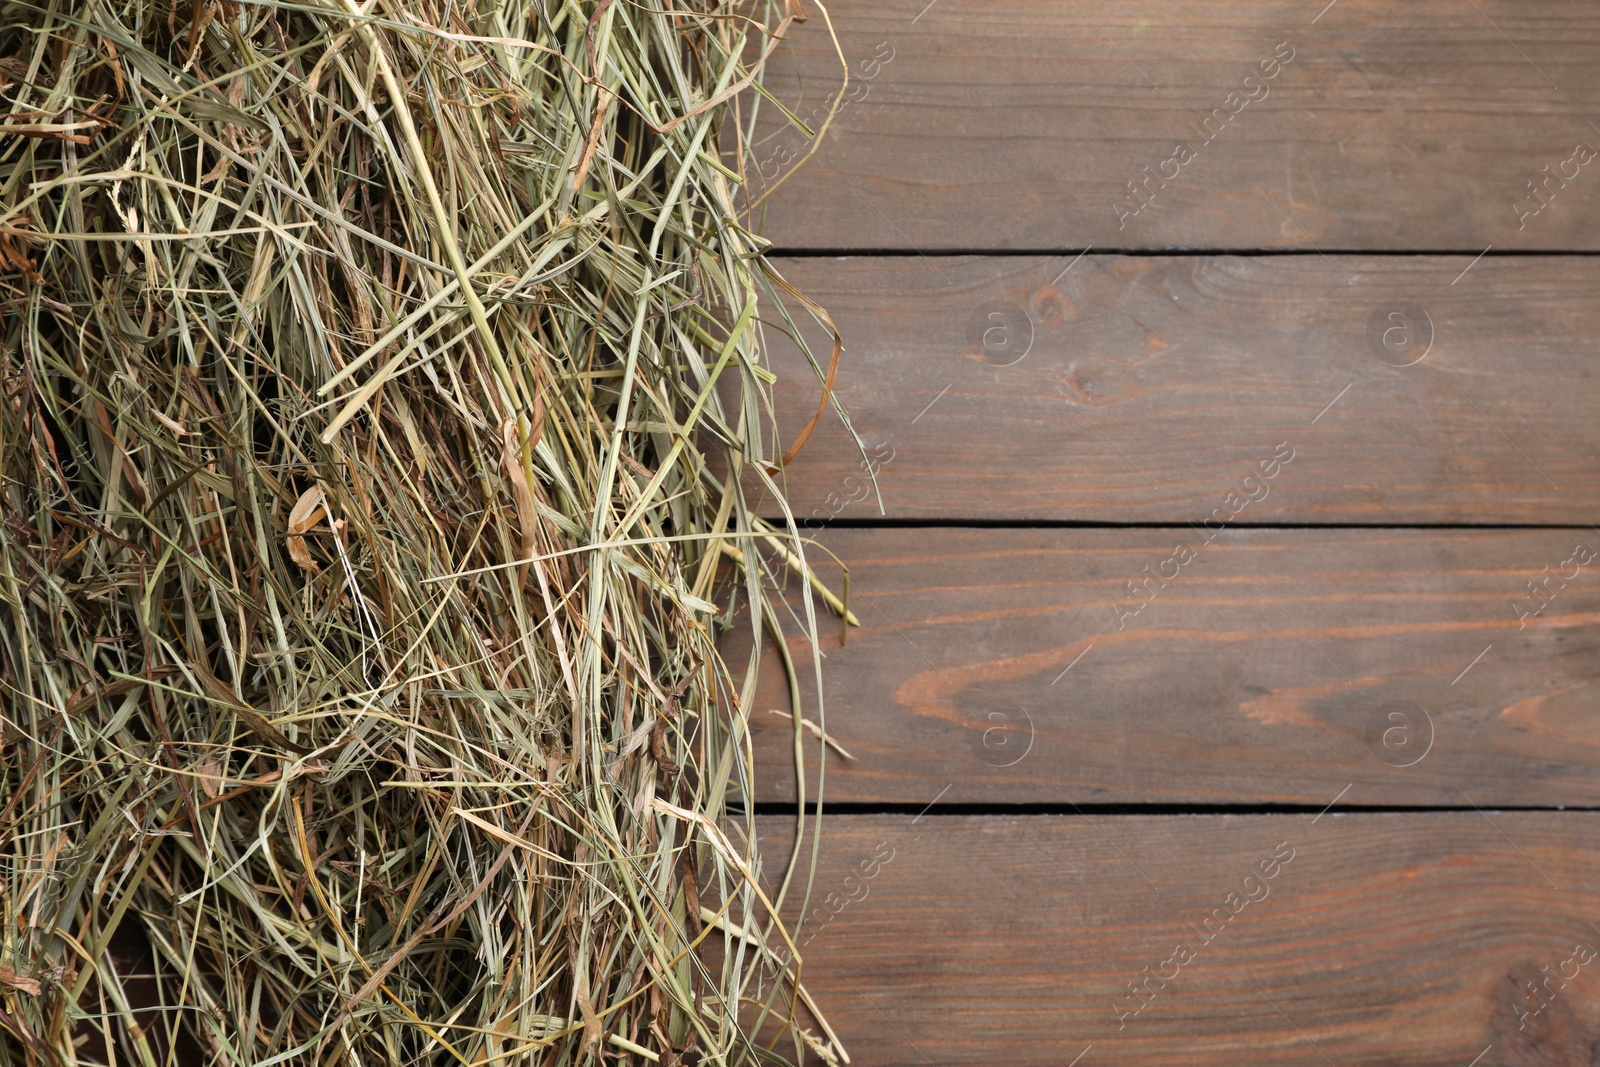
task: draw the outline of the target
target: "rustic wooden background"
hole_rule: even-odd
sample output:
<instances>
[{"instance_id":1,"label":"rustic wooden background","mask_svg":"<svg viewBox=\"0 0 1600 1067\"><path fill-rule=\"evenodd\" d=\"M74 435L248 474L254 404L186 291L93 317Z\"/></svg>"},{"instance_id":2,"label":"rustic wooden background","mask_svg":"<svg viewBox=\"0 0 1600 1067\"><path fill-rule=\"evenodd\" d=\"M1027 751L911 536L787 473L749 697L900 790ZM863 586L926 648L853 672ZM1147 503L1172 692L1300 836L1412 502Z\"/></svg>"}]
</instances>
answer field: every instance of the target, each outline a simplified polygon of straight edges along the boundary
<instances>
[{"instance_id":1,"label":"rustic wooden background","mask_svg":"<svg viewBox=\"0 0 1600 1067\"><path fill-rule=\"evenodd\" d=\"M1600 311L1600 5L1579 0L1127 0L832 0L783 46L769 88L799 118L819 117L842 82L826 15L850 65L848 99L806 166L807 139L767 105L754 188L766 226L787 278L831 310L846 339L838 392L870 461L836 418L826 421L787 475L795 510L851 568L852 606L864 623L845 644L826 626L826 728L857 760L828 757L823 848L815 885L832 918L803 930L806 981L860 1065L1561 1065L1600 1063L1600 596L1600 385L1594 374ZM772 676L756 706L765 846L781 850L794 820L787 693ZM780 419L791 438L816 409L820 386L799 355L778 356Z\"/></svg>"}]
</instances>

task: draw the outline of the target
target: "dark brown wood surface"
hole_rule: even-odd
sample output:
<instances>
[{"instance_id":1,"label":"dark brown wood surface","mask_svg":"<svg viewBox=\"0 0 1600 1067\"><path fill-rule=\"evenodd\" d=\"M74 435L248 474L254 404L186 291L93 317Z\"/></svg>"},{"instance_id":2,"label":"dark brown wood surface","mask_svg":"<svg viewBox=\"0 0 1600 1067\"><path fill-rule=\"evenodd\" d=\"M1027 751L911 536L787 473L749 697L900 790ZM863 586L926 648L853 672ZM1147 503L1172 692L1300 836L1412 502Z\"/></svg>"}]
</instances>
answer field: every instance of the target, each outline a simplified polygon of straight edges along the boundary
<instances>
[{"instance_id":1,"label":"dark brown wood surface","mask_svg":"<svg viewBox=\"0 0 1600 1067\"><path fill-rule=\"evenodd\" d=\"M892 257L784 260L779 266L794 284L831 310L847 344L835 387L857 433L875 459L885 516L894 518L1199 522L1285 441L1296 456L1240 521L1310 523L1600 524L1600 258L1572 257L1287 256L1127 257L1090 254L1084 257ZM880 511L861 481L863 457L841 421L830 413L787 472L791 503L801 518L875 519ZM797 349L775 345L776 401L785 440L792 440L816 411L821 385ZM1370 322L1401 314L1369 343Z\"/></svg>"},{"instance_id":2,"label":"dark brown wood surface","mask_svg":"<svg viewBox=\"0 0 1600 1067\"><path fill-rule=\"evenodd\" d=\"M1425 250L1594 249L1600 240L1595 164L1573 160L1576 145L1598 146L1600 7L1566 0L1335 0L1134 3L1127 0L838 0L827 6L852 72L848 98L815 156L765 204L767 233L781 248L983 250L1180 247ZM819 9L780 52L767 86L791 111L817 128L841 82L840 62ZM754 196L789 171L808 143L767 104L751 176ZM1148 180L1141 212L1130 185Z\"/></svg>"},{"instance_id":3,"label":"dark brown wood surface","mask_svg":"<svg viewBox=\"0 0 1600 1067\"><path fill-rule=\"evenodd\" d=\"M808 984L862 1067L924 1064L1545 1067L1600 1061L1600 958L1576 963L1575 944L1600 947L1600 812L1600 779L1600 258L1569 254L1600 250L1600 6L1556 0L1272 0L1250 4L1209 0L836 0L793 33L766 86L813 126L840 82L827 14L852 70L849 99L805 167L793 167L808 145L764 103L748 190L759 209L786 278L830 310L845 339L836 392L866 453L831 414L784 476L794 513L851 566L851 606L864 624L841 646L836 618L821 611L826 731L857 760L828 753L818 912L802 934ZM794 799L789 694L769 656L752 711L759 803ZM802 356L774 345L776 411L786 446L814 415L822 391ZM792 821L761 819L767 871L779 869ZM807 717L818 717L807 643L793 637ZM1243 880L1281 846L1295 853L1269 882ZM1169 967L1180 943L1196 955L1137 996L1129 986ZM837 590L840 570L812 547L819 574ZM744 646L736 633L723 646L737 670ZM807 734L814 800L819 742Z\"/></svg>"},{"instance_id":4,"label":"dark brown wood surface","mask_svg":"<svg viewBox=\"0 0 1600 1067\"><path fill-rule=\"evenodd\" d=\"M1565 1067L1591 1063L1600 1037L1600 960L1575 958L1574 947L1600 948L1600 814L1469 812L1271 816L1057 817L860 816L826 823L815 900L856 898L801 937L805 980L859 1066L884 1067L962 1064L1100 1067L1319 1067L1361 1064L1436 1067ZM790 822L769 817L761 841L769 856L784 854ZM1142 1011L1119 1020L1118 1013L1141 1006L1128 985L1165 972L1147 986ZM1526 987L1556 974L1545 992L1539 1000ZM1181 966L1171 960L1180 944L1194 954Z\"/></svg>"},{"instance_id":5,"label":"dark brown wood surface","mask_svg":"<svg viewBox=\"0 0 1600 1067\"><path fill-rule=\"evenodd\" d=\"M820 540L851 566L851 607L863 623L840 648L837 620L821 607L825 728L857 761L828 755L826 797L865 804L979 803L1324 804L1349 785L1343 804L1600 806L1600 534L1593 530L1250 530L1160 529L872 529L827 531ZM753 709L761 801L793 799L792 732L777 657L766 657L767 673ZM813 549L819 573L837 590L838 569ZM809 649L798 635L789 644L809 680ZM807 716L817 715L810 681L804 687ZM742 665L736 641L725 652Z\"/></svg>"}]
</instances>

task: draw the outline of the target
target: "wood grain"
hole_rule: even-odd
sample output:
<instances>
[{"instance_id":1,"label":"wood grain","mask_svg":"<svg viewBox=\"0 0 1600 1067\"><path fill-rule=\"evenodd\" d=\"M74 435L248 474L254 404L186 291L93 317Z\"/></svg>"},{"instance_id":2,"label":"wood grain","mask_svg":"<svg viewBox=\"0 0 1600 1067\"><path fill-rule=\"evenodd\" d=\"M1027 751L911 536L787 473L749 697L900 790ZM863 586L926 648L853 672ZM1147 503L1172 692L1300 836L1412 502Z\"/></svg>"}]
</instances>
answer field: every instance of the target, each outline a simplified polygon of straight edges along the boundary
<instances>
[{"instance_id":1,"label":"wood grain","mask_svg":"<svg viewBox=\"0 0 1600 1067\"><path fill-rule=\"evenodd\" d=\"M895 518L1200 522L1282 441L1294 447L1295 459L1243 521L1309 523L1587 524L1600 522L1600 355L1600 259L1567 256L1514 258L1351 256L1334 265L1319 256L1128 257L1089 255L1082 258L904 257L782 261L784 274L831 311L847 343L836 391L863 443L893 460L875 465L885 516ZM875 519L879 508L859 483L864 458L839 418L829 414L788 472L790 500L801 518ZM774 355L779 423L788 442L816 412L821 385L802 355L790 347ZM1370 322L1391 312L1407 314L1368 343ZM1392 344L1411 339L1410 352L1384 348L1385 331Z\"/></svg>"},{"instance_id":2,"label":"wood grain","mask_svg":"<svg viewBox=\"0 0 1600 1067\"><path fill-rule=\"evenodd\" d=\"M815 898L856 896L802 946L805 979L858 1064L888 1067L959 1064L1191 1067L1220 1064L1325 1067L1328 1063L1457 1067L1549 1067L1591 1063L1600 1035L1600 960L1563 966L1578 943L1599 948L1600 816L1592 813L1464 813L1131 817L839 817L826 824ZM1578 975L1555 991L1539 1014L1525 984L1561 970ZM1143 1010L1120 1021L1116 1012L1140 1005L1127 986L1161 971L1172 976L1163 990L1153 978ZM775 856L786 846L789 822L763 819L763 847ZM892 852L862 886L861 863ZM1186 964L1166 963L1181 944L1194 953Z\"/></svg>"},{"instance_id":3,"label":"wood grain","mask_svg":"<svg viewBox=\"0 0 1600 1067\"><path fill-rule=\"evenodd\" d=\"M863 623L840 648L837 619L821 611L825 727L857 761L828 756L825 796L837 801L923 805L939 793L943 803L1324 804L1348 784L1346 802L1367 805L1600 805L1600 716L1600 533L1585 531L1224 529L1162 529L872 529L828 531L820 540L851 567L852 608ZM793 800L792 731L775 655L753 705L760 801ZM813 548L819 574L839 588L837 568ZM798 635L789 645L809 680L809 650ZM724 644L730 664L743 665L737 639ZM807 715L816 716L810 681L802 687Z\"/></svg>"},{"instance_id":4,"label":"wood grain","mask_svg":"<svg viewBox=\"0 0 1600 1067\"><path fill-rule=\"evenodd\" d=\"M1318 17L1327 0L1176 0L1158 5L1120 0L998 0L930 5L924 0L841 0L828 6L852 74L846 102L810 163L793 167L809 143L768 104L750 171L753 196L794 172L765 206L767 233L783 248L949 251L1196 248L1405 249L1410 250L1595 249L1600 238L1600 207L1593 164L1568 163L1577 144L1600 145L1594 102L1599 85L1600 9L1556 0L1420 0L1405 4L1344 0ZM825 19L815 12L778 56L767 86L791 110L816 129L843 82Z\"/></svg>"},{"instance_id":5,"label":"wood grain","mask_svg":"<svg viewBox=\"0 0 1600 1067\"><path fill-rule=\"evenodd\" d=\"M825 528L818 539L848 562L858 628L845 646L825 612L821 645L827 732L858 759L811 751L810 799L824 760L827 800L928 814L836 815L826 822L812 920L801 932L807 982L860 1064L1532 1066L1598 1062L1600 959L1541 1001L1528 991L1600 938L1600 812L1499 812L1498 807L1600 806L1600 529L1600 396L1593 339L1600 331L1600 259L1559 254L1600 248L1599 163L1574 147L1599 144L1600 8L1551 0L1224 2L838 0L828 6L854 78L852 97L805 168L788 162L805 145L764 110L752 194L793 173L760 210L778 248L831 254L782 261L786 277L832 312L846 339L837 393L867 454L831 416L784 475L795 514L807 521L993 523L988 527ZM752 710L759 802L793 800L789 696L768 656ZM825 17L817 10L782 53L768 87L804 119L839 82ZM1307 805L1306 815L950 815L947 805ZM796 352L777 352L775 405L786 443L818 409L817 375ZM790 818L759 820L769 872L786 853ZM1129 986L1171 965L1178 944L1197 951L1156 993ZM1340 807L1443 806L1455 811L1313 813ZM1230 101L1253 71L1265 97ZM1180 141L1194 157L1158 178ZM1287 847L1294 855L1267 881L1259 872ZM737 632L722 647L737 670L744 647ZM811 649L789 639L806 679Z\"/></svg>"}]
</instances>

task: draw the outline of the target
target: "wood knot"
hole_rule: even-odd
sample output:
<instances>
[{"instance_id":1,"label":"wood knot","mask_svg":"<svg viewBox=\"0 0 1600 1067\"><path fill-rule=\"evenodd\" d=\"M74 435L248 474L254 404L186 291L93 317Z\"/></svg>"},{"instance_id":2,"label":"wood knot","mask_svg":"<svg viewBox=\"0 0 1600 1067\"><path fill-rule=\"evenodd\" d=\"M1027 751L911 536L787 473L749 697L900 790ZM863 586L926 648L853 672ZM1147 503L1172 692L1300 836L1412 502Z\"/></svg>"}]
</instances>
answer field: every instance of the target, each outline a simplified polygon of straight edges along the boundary
<instances>
[{"instance_id":1,"label":"wood knot","mask_svg":"<svg viewBox=\"0 0 1600 1067\"><path fill-rule=\"evenodd\" d=\"M1550 961L1516 963L1494 989L1491 1013L1494 1045L1501 1062L1522 1067L1597 1067L1600 1063L1599 980L1589 972L1600 968L1600 963L1586 947L1578 946L1569 951L1555 953Z\"/></svg>"}]
</instances>

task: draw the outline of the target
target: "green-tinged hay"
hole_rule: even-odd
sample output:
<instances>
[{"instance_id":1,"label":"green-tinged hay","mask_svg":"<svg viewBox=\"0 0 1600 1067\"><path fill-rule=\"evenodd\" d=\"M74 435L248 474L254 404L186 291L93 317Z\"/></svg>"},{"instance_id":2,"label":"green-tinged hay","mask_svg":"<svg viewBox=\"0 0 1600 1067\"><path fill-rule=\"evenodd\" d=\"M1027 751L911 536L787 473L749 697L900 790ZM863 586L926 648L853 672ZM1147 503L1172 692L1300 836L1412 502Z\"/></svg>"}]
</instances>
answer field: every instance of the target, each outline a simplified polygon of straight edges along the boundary
<instances>
[{"instance_id":1,"label":"green-tinged hay","mask_svg":"<svg viewBox=\"0 0 1600 1067\"><path fill-rule=\"evenodd\" d=\"M802 1055L848 1061L800 985L800 960L776 913L809 892L790 853L762 873L751 821L748 730L758 661L718 657L719 629L817 631L807 580L800 615L777 603L773 567L811 577L793 523L766 526L756 511L781 512L782 453L773 429L763 330L805 344L785 305L832 324L771 271L735 205L760 66L800 12L798 3L610 0L42 0L0 7L0 714L0 836L0 1064L279 1065L745 1064ZM839 360L838 336L810 362L827 382Z\"/></svg>"}]
</instances>

